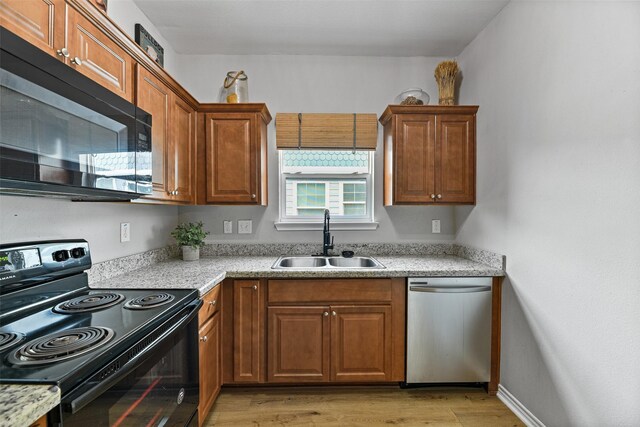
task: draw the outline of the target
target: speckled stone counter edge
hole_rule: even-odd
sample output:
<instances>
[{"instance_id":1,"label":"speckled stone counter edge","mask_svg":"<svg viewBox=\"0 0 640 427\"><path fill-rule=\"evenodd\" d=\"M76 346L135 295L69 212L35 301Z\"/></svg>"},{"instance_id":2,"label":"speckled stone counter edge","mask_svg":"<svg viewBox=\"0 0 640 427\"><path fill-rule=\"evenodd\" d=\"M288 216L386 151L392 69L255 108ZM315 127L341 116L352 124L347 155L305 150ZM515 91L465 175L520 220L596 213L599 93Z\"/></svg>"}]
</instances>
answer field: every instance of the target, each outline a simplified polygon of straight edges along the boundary
<instances>
[{"instance_id":1,"label":"speckled stone counter edge","mask_svg":"<svg viewBox=\"0 0 640 427\"><path fill-rule=\"evenodd\" d=\"M23 384L2 384L0 387L0 427L29 426L60 403L61 395L60 390L57 386L45 385Z\"/></svg>"},{"instance_id":2,"label":"speckled stone counter edge","mask_svg":"<svg viewBox=\"0 0 640 427\"><path fill-rule=\"evenodd\" d=\"M394 255L407 256L436 255L454 255L477 262L504 271L506 267L506 257L492 252L454 243L409 243L405 244L393 243L354 243L337 245L337 251L351 250L358 254L364 254L374 256ZM282 255L306 255L317 253L319 248L319 244L303 243L270 243L256 244L234 243L215 243L205 245L201 250L201 257L234 256L271 256L275 258ZM89 271L89 283L94 283L120 275L173 258L179 257L180 249L175 245L94 264Z\"/></svg>"}]
</instances>

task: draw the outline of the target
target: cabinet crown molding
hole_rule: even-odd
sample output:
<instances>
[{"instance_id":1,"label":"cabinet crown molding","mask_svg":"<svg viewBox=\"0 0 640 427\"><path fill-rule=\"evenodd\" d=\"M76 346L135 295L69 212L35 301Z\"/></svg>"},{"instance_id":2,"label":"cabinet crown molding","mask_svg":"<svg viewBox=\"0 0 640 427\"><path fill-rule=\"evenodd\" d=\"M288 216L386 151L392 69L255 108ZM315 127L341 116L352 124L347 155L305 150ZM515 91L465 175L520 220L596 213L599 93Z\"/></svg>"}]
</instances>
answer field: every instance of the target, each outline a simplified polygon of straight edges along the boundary
<instances>
[{"instance_id":1,"label":"cabinet crown molding","mask_svg":"<svg viewBox=\"0 0 640 427\"><path fill-rule=\"evenodd\" d=\"M458 105L452 106L430 105L389 105L382 114L379 120L379 122L383 125L389 121L393 114L476 114L479 107L478 105Z\"/></svg>"}]
</instances>

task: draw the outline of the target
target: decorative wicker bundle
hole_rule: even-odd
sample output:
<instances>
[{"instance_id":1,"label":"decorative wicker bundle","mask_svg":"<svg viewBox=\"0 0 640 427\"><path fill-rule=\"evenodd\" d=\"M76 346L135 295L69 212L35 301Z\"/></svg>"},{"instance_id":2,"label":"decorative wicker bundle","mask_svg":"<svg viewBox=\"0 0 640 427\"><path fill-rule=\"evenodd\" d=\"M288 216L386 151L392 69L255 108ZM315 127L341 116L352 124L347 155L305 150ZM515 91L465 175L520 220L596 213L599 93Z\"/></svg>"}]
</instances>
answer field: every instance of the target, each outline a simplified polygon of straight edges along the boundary
<instances>
[{"instance_id":1,"label":"decorative wicker bundle","mask_svg":"<svg viewBox=\"0 0 640 427\"><path fill-rule=\"evenodd\" d=\"M439 105L454 105L455 89L455 82L457 74L459 70L456 61L450 60L452 61L442 61L436 68L434 74L436 80L439 88Z\"/></svg>"}]
</instances>

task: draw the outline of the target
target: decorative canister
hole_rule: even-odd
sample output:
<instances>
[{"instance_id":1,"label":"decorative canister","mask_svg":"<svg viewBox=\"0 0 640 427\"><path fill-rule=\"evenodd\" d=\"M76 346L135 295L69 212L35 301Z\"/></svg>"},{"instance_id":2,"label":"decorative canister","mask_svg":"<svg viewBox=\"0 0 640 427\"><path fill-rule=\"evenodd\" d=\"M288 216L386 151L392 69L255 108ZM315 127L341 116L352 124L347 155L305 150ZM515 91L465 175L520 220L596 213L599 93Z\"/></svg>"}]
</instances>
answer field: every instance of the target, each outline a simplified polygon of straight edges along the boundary
<instances>
[{"instance_id":1,"label":"decorative canister","mask_svg":"<svg viewBox=\"0 0 640 427\"><path fill-rule=\"evenodd\" d=\"M223 90L224 101L228 103L245 103L249 101L248 94L248 77L243 70L238 71L230 71L228 72L224 81L224 92Z\"/></svg>"}]
</instances>

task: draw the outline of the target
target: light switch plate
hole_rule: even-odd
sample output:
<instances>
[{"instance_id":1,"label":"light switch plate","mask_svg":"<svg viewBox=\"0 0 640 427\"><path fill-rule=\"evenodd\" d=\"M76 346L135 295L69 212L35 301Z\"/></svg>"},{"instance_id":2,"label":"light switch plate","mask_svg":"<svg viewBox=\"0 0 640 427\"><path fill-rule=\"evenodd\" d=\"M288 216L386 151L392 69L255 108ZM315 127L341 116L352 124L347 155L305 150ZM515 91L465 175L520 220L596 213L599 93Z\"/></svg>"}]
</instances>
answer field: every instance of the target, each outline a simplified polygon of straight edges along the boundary
<instances>
[{"instance_id":1,"label":"light switch plate","mask_svg":"<svg viewBox=\"0 0 640 427\"><path fill-rule=\"evenodd\" d=\"M435 219L433 220L432 221L432 233L441 233L441 225L440 220Z\"/></svg>"},{"instance_id":2,"label":"light switch plate","mask_svg":"<svg viewBox=\"0 0 640 427\"><path fill-rule=\"evenodd\" d=\"M251 234L252 232L252 220L238 220L238 233L241 234Z\"/></svg>"},{"instance_id":3,"label":"light switch plate","mask_svg":"<svg viewBox=\"0 0 640 427\"><path fill-rule=\"evenodd\" d=\"M224 220L224 231L223 229L224 234L232 234L233 232L233 221L228 220Z\"/></svg>"},{"instance_id":4,"label":"light switch plate","mask_svg":"<svg viewBox=\"0 0 640 427\"><path fill-rule=\"evenodd\" d=\"M130 223L120 223L120 241L121 243L130 241Z\"/></svg>"}]
</instances>

